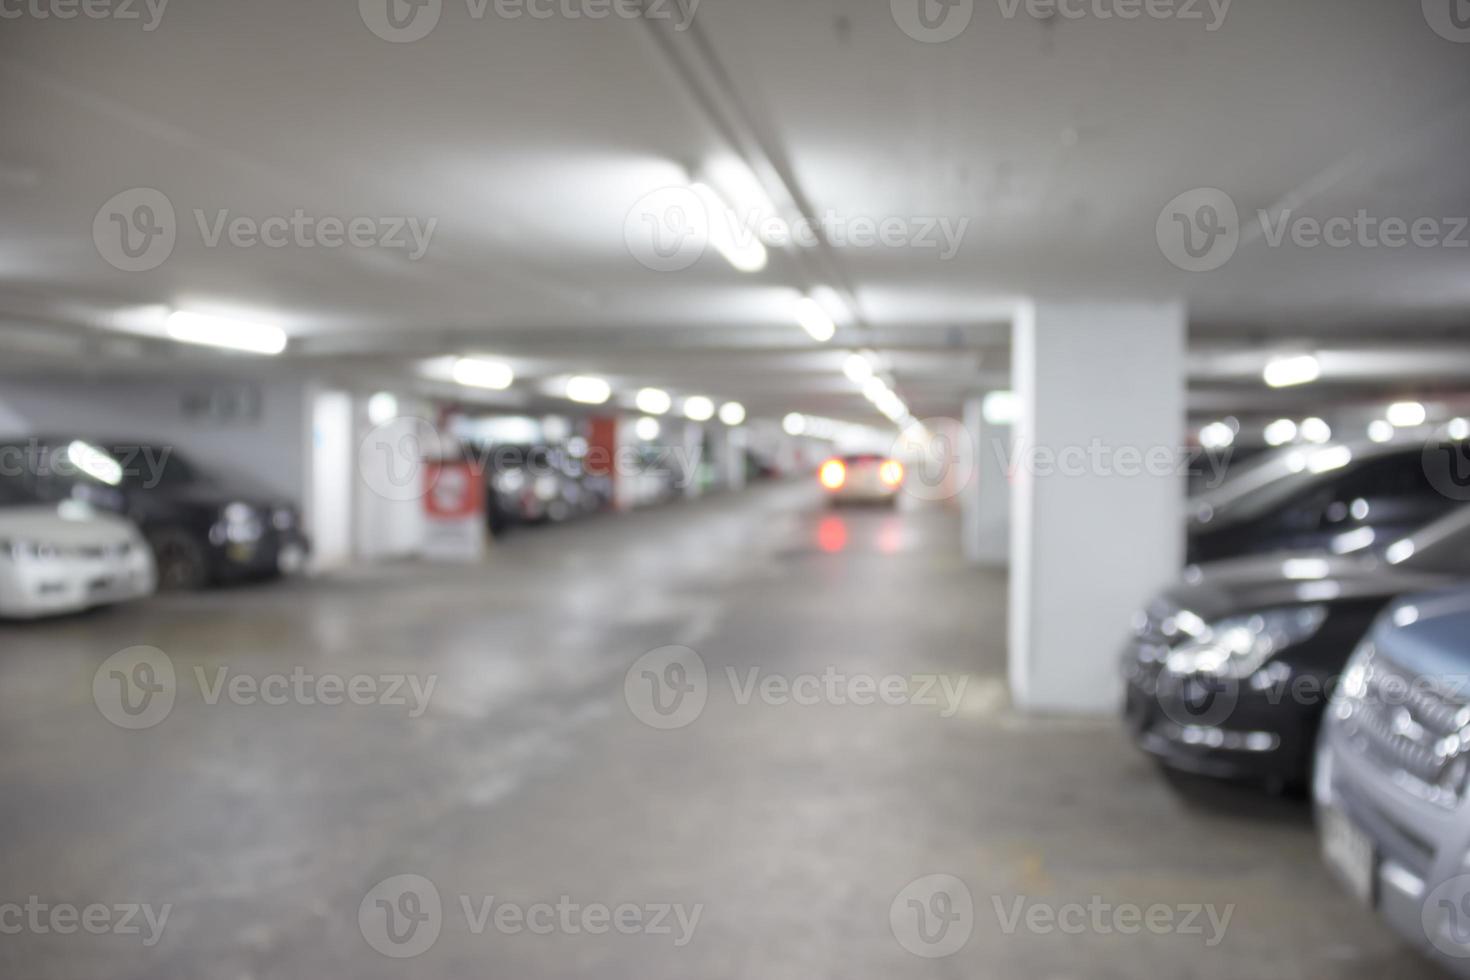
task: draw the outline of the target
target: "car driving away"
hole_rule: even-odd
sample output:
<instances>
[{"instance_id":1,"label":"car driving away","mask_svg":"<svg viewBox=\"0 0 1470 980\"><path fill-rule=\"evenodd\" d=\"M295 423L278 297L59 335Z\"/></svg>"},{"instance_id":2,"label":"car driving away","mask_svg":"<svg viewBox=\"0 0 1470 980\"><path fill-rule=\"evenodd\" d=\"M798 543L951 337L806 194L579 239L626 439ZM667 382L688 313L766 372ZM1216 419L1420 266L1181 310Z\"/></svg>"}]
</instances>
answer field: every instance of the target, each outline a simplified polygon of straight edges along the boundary
<instances>
[{"instance_id":1,"label":"car driving away","mask_svg":"<svg viewBox=\"0 0 1470 980\"><path fill-rule=\"evenodd\" d=\"M43 502L15 477L0 474L0 619L30 619L75 612L146 597L155 590L155 573L148 546L131 521L98 511L82 501Z\"/></svg>"},{"instance_id":2,"label":"car driving away","mask_svg":"<svg viewBox=\"0 0 1470 980\"><path fill-rule=\"evenodd\" d=\"M848 454L830 458L823 462L818 471L818 479L832 505L853 504L877 504L894 505L903 486L905 475L903 465L897 460L878 454Z\"/></svg>"}]
</instances>

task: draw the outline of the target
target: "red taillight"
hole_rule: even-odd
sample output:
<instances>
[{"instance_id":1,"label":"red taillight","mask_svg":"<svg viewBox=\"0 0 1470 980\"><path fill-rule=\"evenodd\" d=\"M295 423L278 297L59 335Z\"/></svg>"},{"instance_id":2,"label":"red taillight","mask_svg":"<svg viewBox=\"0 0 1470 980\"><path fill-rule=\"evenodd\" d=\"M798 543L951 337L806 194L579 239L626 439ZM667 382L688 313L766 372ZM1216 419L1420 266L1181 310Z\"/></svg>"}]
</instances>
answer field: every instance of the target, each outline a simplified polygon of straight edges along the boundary
<instances>
[{"instance_id":1,"label":"red taillight","mask_svg":"<svg viewBox=\"0 0 1470 980\"><path fill-rule=\"evenodd\" d=\"M844 485L846 478L846 465L840 460L832 459L823 463L819 471L819 480L822 485L829 490L838 490Z\"/></svg>"},{"instance_id":2,"label":"red taillight","mask_svg":"<svg viewBox=\"0 0 1470 980\"><path fill-rule=\"evenodd\" d=\"M879 478L884 485L890 487L896 487L903 481L904 471L902 464L892 459L883 461L879 469Z\"/></svg>"}]
</instances>

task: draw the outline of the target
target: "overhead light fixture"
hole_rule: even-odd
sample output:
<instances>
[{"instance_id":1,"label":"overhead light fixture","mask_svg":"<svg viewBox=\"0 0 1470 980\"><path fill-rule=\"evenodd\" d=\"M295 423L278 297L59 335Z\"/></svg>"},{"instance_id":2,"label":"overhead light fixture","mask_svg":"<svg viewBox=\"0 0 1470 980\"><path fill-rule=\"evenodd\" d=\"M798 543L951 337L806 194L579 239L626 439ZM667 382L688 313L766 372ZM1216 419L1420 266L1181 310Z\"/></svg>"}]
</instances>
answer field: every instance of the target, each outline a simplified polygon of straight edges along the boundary
<instances>
[{"instance_id":1,"label":"overhead light fixture","mask_svg":"<svg viewBox=\"0 0 1470 980\"><path fill-rule=\"evenodd\" d=\"M668 412L672 406L672 398L667 392L656 388L643 388L638 391L635 397L635 404L640 411L650 415L662 415Z\"/></svg>"},{"instance_id":2,"label":"overhead light fixture","mask_svg":"<svg viewBox=\"0 0 1470 980\"><path fill-rule=\"evenodd\" d=\"M690 396L683 401L682 411L686 418L695 421L706 421L713 417L715 410L713 402L709 398L702 396Z\"/></svg>"},{"instance_id":3,"label":"overhead light fixture","mask_svg":"<svg viewBox=\"0 0 1470 980\"><path fill-rule=\"evenodd\" d=\"M1306 418L1300 425L1299 430L1301 438L1310 443L1317 444L1324 444L1332 439L1332 429L1323 419L1315 417Z\"/></svg>"},{"instance_id":4,"label":"overhead light fixture","mask_svg":"<svg viewBox=\"0 0 1470 980\"><path fill-rule=\"evenodd\" d=\"M1462 441L1470 439L1470 419L1462 418L1456 418L1451 420L1447 427L1447 434L1452 440Z\"/></svg>"},{"instance_id":5,"label":"overhead light fixture","mask_svg":"<svg viewBox=\"0 0 1470 980\"><path fill-rule=\"evenodd\" d=\"M511 368L503 362L479 358L461 357L455 361L452 370L453 380L462 385L495 390L502 390L509 387L515 378Z\"/></svg>"},{"instance_id":6,"label":"overhead light fixture","mask_svg":"<svg viewBox=\"0 0 1470 980\"><path fill-rule=\"evenodd\" d=\"M1268 362L1263 371L1263 381L1274 389L1310 383L1319 379L1321 375L1320 363L1315 355L1300 355L1275 358Z\"/></svg>"},{"instance_id":7,"label":"overhead light fixture","mask_svg":"<svg viewBox=\"0 0 1470 980\"><path fill-rule=\"evenodd\" d=\"M783 431L790 436L801 436L806 430L806 419L799 413L792 412L784 416L782 422Z\"/></svg>"},{"instance_id":8,"label":"overhead light fixture","mask_svg":"<svg viewBox=\"0 0 1470 980\"><path fill-rule=\"evenodd\" d=\"M735 156L725 155L707 161L698 174L699 181L717 190L723 200L730 202L746 220L747 227L758 230L768 227L768 222L781 216L760 181L745 161ZM779 244L776 238L766 238L767 244Z\"/></svg>"},{"instance_id":9,"label":"overhead light fixture","mask_svg":"<svg viewBox=\"0 0 1470 980\"><path fill-rule=\"evenodd\" d=\"M729 426L738 426L743 423L746 417L746 411L742 404L738 402L731 401L721 405L718 413L720 421Z\"/></svg>"},{"instance_id":10,"label":"overhead light fixture","mask_svg":"<svg viewBox=\"0 0 1470 980\"><path fill-rule=\"evenodd\" d=\"M1018 405L1014 393L1008 390L987 392L982 402L982 416L984 421L992 425L1010 425L1016 421L1018 414Z\"/></svg>"},{"instance_id":11,"label":"overhead light fixture","mask_svg":"<svg viewBox=\"0 0 1470 980\"><path fill-rule=\"evenodd\" d=\"M278 355L286 349L288 338L284 331L275 325L244 321L226 317L180 310L172 312L165 321L165 329L168 336L177 341L265 355Z\"/></svg>"},{"instance_id":12,"label":"overhead light fixture","mask_svg":"<svg viewBox=\"0 0 1470 980\"><path fill-rule=\"evenodd\" d=\"M826 342L835 335L835 325L832 319L816 300L810 296L801 296L795 304L795 315L798 322L805 332L818 342Z\"/></svg>"},{"instance_id":13,"label":"overhead light fixture","mask_svg":"<svg viewBox=\"0 0 1470 980\"><path fill-rule=\"evenodd\" d=\"M867 356L860 352L856 352L848 355L844 363L843 370L848 379L857 384L863 384L874 375L874 369L872 363Z\"/></svg>"},{"instance_id":14,"label":"overhead light fixture","mask_svg":"<svg viewBox=\"0 0 1470 980\"><path fill-rule=\"evenodd\" d=\"M385 425L399 416L399 403L397 397L391 392L381 391L372 395L367 401L367 414L370 422L375 426Z\"/></svg>"},{"instance_id":15,"label":"overhead light fixture","mask_svg":"<svg viewBox=\"0 0 1470 980\"><path fill-rule=\"evenodd\" d=\"M1386 443L1393 440L1395 433L1395 427L1385 419L1376 419L1368 426L1368 435L1371 441L1378 443Z\"/></svg>"},{"instance_id":16,"label":"overhead light fixture","mask_svg":"<svg viewBox=\"0 0 1470 980\"><path fill-rule=\"evenodd\" d=\"M1207 449L1223 449L1232 446L1235 440L1235 431L1230 425L1222 421L1215 421L1203 427L1198 434L1201 447Z\"/></svg>"},{"instance_id":17,"label":"overhead light fixture","mask_svg":"<svg viewBox=\"0 0 1470 980\"><path fill-rule=\"evenodd\" d=\"M653 441L659 436L661 429L659 421L655 418L648 416L643 416L638 419L634 426L634 431L637 438L645 442Z\"/></svg>"},{"instance_id":18,"label":"overhead light fixture","mask_svg":"<svg viewBox=\"0 0 1470 980\"><path fill-rule=\"evenodd\" d=\"M689 185L706 209L707 217L708 241L733 267L742 272L752 273L763 269L767 262L767 251L753 229L745 227L740 218L708 184L696 182Z\"/></svg>"},{"instance_id":19,"label":"overhead light fixture","mask_svg":"<svg viewBox=\"0 0 1470 980\"><path fill-rule=\"evenodd\" d=\"M77 439L69 444L66 451L67 460L79 470L99 481L111 486L117 486L121 484L124 473L122 466L119 462L100 448Z\"/></svg>"},{"instance_id":20,"label":"overhead light fixture","mask_svg":"<svg viewBox=\"0 0 1470 980\"><path fill-rule=\"evenodd\" d=\"M611 388L608 382L601 378L593 376L573 376L567 379L565 390L566 397L572 401L587 404L603 404L611 397Z\"/></svg>"},{"instance_id":21,"label":"overhead light fixture","mask_svg":"<svg viewBox=\"0 0 1470 980\"><path fill-rule=\"evenodd\" d=\"M1422 403L1410 401L1395 403L1389 406L1386 413L1386 419L1392 425L1399 428L1411 428L1424 424L1427 418L1427 409Z\"/></svg>"},{"instance_id":22,"label":"overhead light fixture","mask_svg":"<svg viewBox=\"0 0 1470 980\"><path fill-rule=\"evenodd\" d=\"M889 392L886 382L881 377L873 376L864 383L862 390L863 396L875 404Z\"/></svg>"},{"instance_id":23,"label":"overhead light fixture","mask_svg":"<svg viewBox=\"0 0 1470 980\"><path fill-rule=\"evenodd\" d=\"M1298 425L1290 419L1279 419L1266 426L1264 433L1264 438L1267 444L1272 447L1278 447L1291 442L1298 437Z\"/></svg>"}]
</instances>

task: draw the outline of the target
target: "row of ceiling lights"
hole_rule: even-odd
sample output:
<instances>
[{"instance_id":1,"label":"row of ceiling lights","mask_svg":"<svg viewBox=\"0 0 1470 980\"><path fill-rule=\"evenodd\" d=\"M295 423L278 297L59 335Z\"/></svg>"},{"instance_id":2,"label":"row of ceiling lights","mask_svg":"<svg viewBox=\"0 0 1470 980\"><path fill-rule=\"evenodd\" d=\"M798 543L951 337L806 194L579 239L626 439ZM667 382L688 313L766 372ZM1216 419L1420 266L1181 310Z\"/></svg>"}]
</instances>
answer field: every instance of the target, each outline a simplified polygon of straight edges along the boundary
<instances>
[{"instance_id":1,"label":"row of ceiling lights","mask_svg":"<svg viewBox=\"0 0 1470 980\"><path fill-rule=\"evenodd\" d=\"M1262 437L1268 446L1277 447L1300 441L1315 444L1324 444L1332 440L1333 430L1323 419L1311 417L1300 422L1287 418L1278 419L1265 426ZM1418 428L1428 420L1428 409L1421 402L1405 401L1388 405L1383 417L1373 420L1367 427L1367 436L1374 442L1385 443L1391 441L1398 430ZM1241 427L1237 419L1231 417L1207 424L1198 432L1200 444L1205 449L1226 448L1234 444ZM1458 440L1470 439L1470 419L1456 418L1448 423L1446 431L1450 438Z\"/></svg>"}]
</instances>

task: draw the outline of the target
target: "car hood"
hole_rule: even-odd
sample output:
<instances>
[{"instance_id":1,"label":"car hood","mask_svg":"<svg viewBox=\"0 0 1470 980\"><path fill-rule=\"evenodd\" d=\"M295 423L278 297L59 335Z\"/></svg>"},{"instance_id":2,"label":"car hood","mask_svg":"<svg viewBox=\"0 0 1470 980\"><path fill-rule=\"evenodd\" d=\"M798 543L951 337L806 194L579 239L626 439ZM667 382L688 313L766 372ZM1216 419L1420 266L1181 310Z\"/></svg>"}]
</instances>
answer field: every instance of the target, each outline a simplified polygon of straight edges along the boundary
<instances>
[{"instance_id":1,"label":"car hood","mask_svg":"<svg viewBox=\"0 0 1470 980\"><path fill-rule=\"evenodd\" d=\"M1442 677L1463 677L1470 674L1470 616L1470 591L1461 588L1454 591L1410 597L1397 603L1379 620L1371 634L1372 641L1382 655L1413 675L1436 675Z\"/></svg>"},{"instance_id":2,"label":"car hood","mask_svg":"<svg viewBox=\"0 0 1470 980\"><path fill-rule=\"evenodd\" d=\"M32 505L0 508L0 538L32 541L62 547L103 546L117 545L136 540L137 532L133 524L125 519L101 512L79 501L68 501L58 505Z\"/></svg>"},{"instance_id":3,"label":"car hood","mask_svg":"<svg viewBox=\"0 0 1470 980\"><path fill-rule=\"evenodd\" d=\"M1448 575L1420 572L1392 565L1372 556L1343 556L1290 552L1261 556L1254 556L1189 567L1182 582L1165 594L1170 605L1189 610L1208 620L1247 611L1312 602L1326 602L1390 598L1405 593L1440 589L1456 580Z\"/></svg>"}]
</instances>

